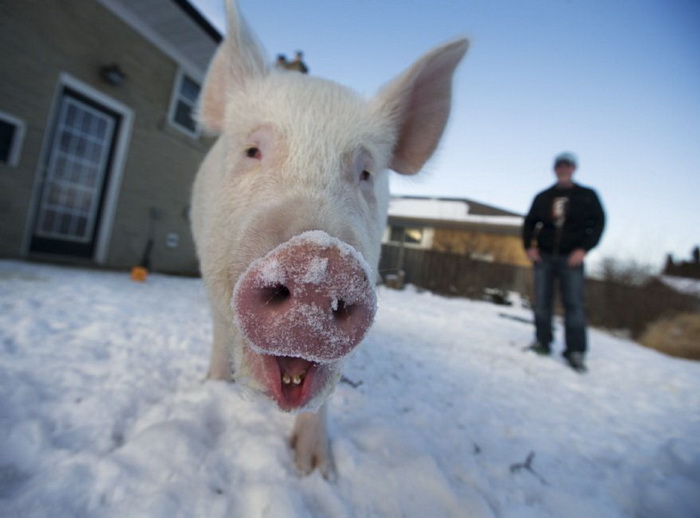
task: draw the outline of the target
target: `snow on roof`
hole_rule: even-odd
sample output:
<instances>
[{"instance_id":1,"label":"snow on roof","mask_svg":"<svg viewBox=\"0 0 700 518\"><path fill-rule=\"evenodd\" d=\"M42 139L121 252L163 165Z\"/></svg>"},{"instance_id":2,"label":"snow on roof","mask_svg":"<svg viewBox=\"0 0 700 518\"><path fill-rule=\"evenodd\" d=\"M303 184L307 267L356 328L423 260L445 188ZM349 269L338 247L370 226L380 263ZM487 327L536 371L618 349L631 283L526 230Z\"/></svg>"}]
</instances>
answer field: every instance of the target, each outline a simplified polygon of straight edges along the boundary
<instances>
[{"instance_id":1,"label":"snow on roof","mask_svg":"<svg viewBox=\"0 0 700 518\"><path fill-rule=\"evenodd\" d=\"M466 200L461 200L430 198L409 198L395 197L390 200L388 213L390 217L401 217L405 218L437 220L459 222L483 223L496 225L521 226L523 222L522 216L506 215L492 215L470 214L470 203Z\"/></svg>"},{"instance_id":2,"label":"snow on roof","mask_svg":"<svg viewBox=\"0 0 700 518\"><path fill-rule=\"evenodd\" d=\"M700 297L700 280L690 278L662 275L659 279L666 285L681 293L690 295Z\"/></svg>"}]
</instances>

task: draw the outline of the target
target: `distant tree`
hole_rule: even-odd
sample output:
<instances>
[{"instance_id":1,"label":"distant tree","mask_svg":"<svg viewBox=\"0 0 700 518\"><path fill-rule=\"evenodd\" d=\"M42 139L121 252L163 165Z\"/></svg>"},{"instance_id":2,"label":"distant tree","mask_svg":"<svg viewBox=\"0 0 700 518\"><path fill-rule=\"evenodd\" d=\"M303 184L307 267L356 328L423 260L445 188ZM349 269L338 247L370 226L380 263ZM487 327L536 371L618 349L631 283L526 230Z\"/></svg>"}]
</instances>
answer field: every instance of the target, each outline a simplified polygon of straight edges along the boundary
<instances>
[{"instance_id":1,"label":"distant tree","mask_svg":"<svg viewBox=\"0 0 700 518\"><path fill-rule=\"evenodd\" d=\"M645 284L652 275L652 267L633 260L622 260L611 257L606 257L601 261L599 273L602 280L630 286L637 286ZM672 264L674 264L670 255L668 257Z\"/></svg>"},{"instance_id":2,"label":"distant tree","mask_svg":"<svg viewBox=\"0 0 700 518\"><path fill-rule=\"evenodd\" d=\"M691 252L691 258L688 260L680 260L676 263L670 254L668 254L663 274L673 276L700 279L700 246L696 246Z\"/></svg>"},{"instance_id":3,"label":"distant tree","mask_svg":"<svg viewBox=\"0 0 700 518\"><path fill-rule=\"evenodd\" d=\"M663 272L664 274L671 275L673 274L675 267L675 266L672 254L668 253L667 256L665 266Z\"/></svg>"}]
</instances>

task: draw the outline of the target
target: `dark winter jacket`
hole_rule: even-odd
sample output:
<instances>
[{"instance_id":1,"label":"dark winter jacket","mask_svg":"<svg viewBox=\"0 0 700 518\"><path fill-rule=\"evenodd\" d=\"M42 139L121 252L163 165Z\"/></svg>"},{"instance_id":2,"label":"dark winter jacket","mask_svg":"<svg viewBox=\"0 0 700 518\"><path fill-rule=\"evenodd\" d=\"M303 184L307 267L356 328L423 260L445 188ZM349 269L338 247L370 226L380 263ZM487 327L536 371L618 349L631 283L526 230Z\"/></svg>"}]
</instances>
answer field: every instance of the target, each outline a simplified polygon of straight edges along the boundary
<instances>
[{"instance_id":1,"label":"dark winter jacket","mask_svg":"<svg viewBox=\"0 0 700 518\"><path fill-rule=\"evenodd\" d=\"M576 184L572 188L563 189L555 185L539 193L535 198L525 219L522 231L523 243L526 249L531 248L533 239L536 239L539 250L546 253L568 254L578 247L588 251L597 245L602 234L605 222L605 214L596 192L592 189Z\"/></svg>"}]
</instances>

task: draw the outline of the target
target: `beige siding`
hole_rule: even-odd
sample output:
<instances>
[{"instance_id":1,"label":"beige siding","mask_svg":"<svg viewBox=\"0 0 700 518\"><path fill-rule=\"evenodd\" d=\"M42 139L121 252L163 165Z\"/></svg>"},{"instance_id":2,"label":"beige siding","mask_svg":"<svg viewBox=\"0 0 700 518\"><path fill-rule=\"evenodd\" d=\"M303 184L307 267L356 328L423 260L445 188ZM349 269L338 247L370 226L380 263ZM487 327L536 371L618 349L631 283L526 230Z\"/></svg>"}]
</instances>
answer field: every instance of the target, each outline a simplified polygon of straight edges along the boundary
<instances>
[{"instance_id":1,"label":"beige siding","mask_svg":"<svg viewBox=\"0 0 700 518\"><path fill-rule=\"evenodd\" d=\"M26 122L27 130L19 164L15 167L0 166L0 256L20 257L30 214L40 156L60 75L66 73L128 107L134 112L133 127L125 165L107 260L107 267L128 268L140 259L147 237L150 207L159 209L162 218L156 223L156 244L153 256L153 265L155 270L188 273L196 271L196 261L186 215L190 187L196 170L211 142L204 139L193 139L169 125L168 116L171 95L178 70L178 65L94 0L24 0L0 3L0 72L0 109ZM117 62L127 76L126 81L118 87L107 85L99 76L99 67ZM166 235L171 231L180 236L180 245L174 249L165 247Z\"/></svg>"},{"instance_id":2,"label":"beige siding","mask_svg":"<svg viewBox=\"0 0 700 518\"><path fill-rule=\"evenodd\" d=\"M520 237L515 235L493 234L480 231L435 228L432 249L436 251L447 252L476 257L492 257L492 262L523 266L530 266L524 251Z\"/></svg>"}]
</instances>

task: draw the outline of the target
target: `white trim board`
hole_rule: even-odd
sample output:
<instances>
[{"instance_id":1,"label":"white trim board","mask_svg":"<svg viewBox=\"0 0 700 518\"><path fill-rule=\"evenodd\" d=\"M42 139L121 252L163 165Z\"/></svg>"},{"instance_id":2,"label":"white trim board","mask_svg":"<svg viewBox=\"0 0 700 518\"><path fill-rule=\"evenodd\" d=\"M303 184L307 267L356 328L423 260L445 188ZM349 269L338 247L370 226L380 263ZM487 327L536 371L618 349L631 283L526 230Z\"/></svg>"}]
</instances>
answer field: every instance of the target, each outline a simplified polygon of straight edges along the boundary
<instances>
[{"instance_id":1,"label":"white trim board","mask_svg":"<svg viewBox=\"0 0 700 518\"><path fill-rule=\"evenodd\" d=\"M34 222L40 196L47 154L51 145L51 135L64 88L68 88L76 91L99 104L117 113L121 118L119 129L117 134L113 160L111 165L109 185L104 199L93 259L97 264L105 264L107 260L117 205L132 133L134 114L132 109L98 90L66 73L61 73L56 86L52 103L48 116L34 182L34 190L27 216L25 227L25 237L21 252L25 256L29 254Z\"/></svg>"},{"instance_id":2,"label":"white trim board","mask_svg":"<svg viewBox=\"0 0 700 518\"><path fill-rule=\"evenodd\" d=\"M198 65L186 57L173 45L157 33L141 19L136 16L123 5L119 2L114 0L96 0L102 5L109 10L152 44L172 59L191 76L201 83L203 82L207 68Z\"/></svg>"}]
</instances>

